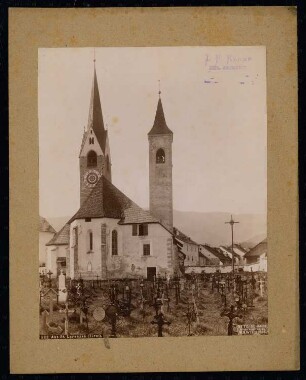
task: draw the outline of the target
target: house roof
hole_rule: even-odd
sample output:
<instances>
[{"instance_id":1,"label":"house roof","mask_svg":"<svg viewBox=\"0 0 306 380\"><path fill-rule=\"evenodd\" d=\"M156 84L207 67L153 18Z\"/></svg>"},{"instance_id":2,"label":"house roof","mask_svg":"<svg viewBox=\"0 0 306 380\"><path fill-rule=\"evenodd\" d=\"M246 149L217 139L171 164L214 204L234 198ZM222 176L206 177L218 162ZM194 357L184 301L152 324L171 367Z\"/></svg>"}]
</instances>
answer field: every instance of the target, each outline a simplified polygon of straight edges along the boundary
<instances>
[{"instance_id":1,"label":"house roof","mask_svg":"<svg viewBox=\"0 0 306 380\"><path fill-rule=\"evenodd\" d=\"M161 98L159 98L156 113L154 122L153 126L149 132L148 135L168 134L172 135L173 133L167 126L162 105Z\"/></svg>"},{"instance_id":2,"label":"house roof","mask_svg":"<svg viewBox=\"0 0 306 380\"><path fill-rule=\"evenodd\" d=\"M264 253L267 253L267 238L266 238L255 246L248 252L246 253L244 257L246 258L253 257L258 257Z\"/></svg>"},{"instance_id":3,"label":"house roof","mask_svg":"<svg viewBox=\"0 0 306 380\"><path fill-rule=\"evenodd\" d=\"M231 259L225 256L222 252L222 251L217 248L209 246L208 244L202 244L202 245L206 250L212 254L224 264L227 263L231 262Z\"/></svg>"},{"instance_id":4,"label":"house roof","mask_svg":"<svg viewBox=\"0 0 306 380\"><path fill-rule=\"evenodd\" d=\"M176 238L186 243L197 245L199 244L197 243L190 238L190 237L186 235L177 228L175 227L173 227L173 232Z\"/></svg>"},{"instance_id":5,"label":"house roof","mask_svg":"<svg viewBox=\"0 0 306 380\"><path fill-rule=\"evenodd\" d=\"M91 95L88 120L87 131L89 131L92 127L103 152L105 154L105 149L107 137L107 130L105 130L104 125L102 110L99 91L96 72L96 70L94 67L94 74ZM83 144L84 142L84 135L83 137Z\"/></svg>"},{"instance_id":6,"label":"house roof","mask_svg":"<svg viewBox=\"0 0 306 380\"><path fill-rule=\"evenodd\" d=\"M232 259L231 258L226 256L220 249L216 248L216 254L217 256L223 264L232 263ZM236 257L240 257L239 256L235 254Z\"/></svg>"},{"instance_id":7,"label":"house roof","mask_svg":"<svg viewBox=\"0 0 306 380\"><path fill-rule=\"evenodd\" d=\"M229 253L235 255L233 256L239 259L242 257L235 252L232 252L232 251L231 247L221 246L220 245L220 249L222 248Z\"/></svg>"},{"instance_id":8,"label":"house roof","mask_svg":"<svg viewBox=\"0 0 306 380\"><path fill-rule=\"evenodd\" d=\"M144 210L132 201L109 181L103 176L101 176L98 182L91 192L87 199L83 203L77 212L68 222L70 225L75 219L96 218L110 218L119 219L118 224L151 223L158 223L160 224L171 233L161 222L150 214L149 211Z\"/></svg>"},{"instance_id":9,"label":"house roof","mask_svg":"<svg viewBox=\"0 0 306 380\"><path fill-rule=\"evenodd\" d=\"M69 243L70 227L68 223L66 224L65 224L63 228L53 236L53 238L46 244L47 246L56 245L68 245Z\"/></svg>"},{"instance_id":10,"label":"house roof","mask_svg":"<svg viewBox=\"0 0 306 380\"><path fill-rule=\"evenodd\" d=\"M54 229L46 219L40 216L39 228L39 232L45 232L56 233L55 229Z\"/></svg>"},{"instance_id":11,"label":"house roof","mask_svg":"<svg viewBox=\"0 0 306 380\"><path fill-rule=\"evenodd\" d=\"M245 253L249 252L243 247L239 244L234 244L234 248L236 248Z\"/></svg>"}]
</instances>

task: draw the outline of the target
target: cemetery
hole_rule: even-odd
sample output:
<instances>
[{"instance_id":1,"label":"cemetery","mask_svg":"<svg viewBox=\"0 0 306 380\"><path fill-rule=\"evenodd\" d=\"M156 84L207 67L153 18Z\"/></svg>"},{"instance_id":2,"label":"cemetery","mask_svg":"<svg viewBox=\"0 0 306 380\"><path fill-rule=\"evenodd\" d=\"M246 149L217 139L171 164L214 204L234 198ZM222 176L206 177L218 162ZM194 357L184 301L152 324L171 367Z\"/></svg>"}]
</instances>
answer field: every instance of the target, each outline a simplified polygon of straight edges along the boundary
<instances>
[{"instance_id":1,"label":"cemetery","mask_svg":"<svg viewBox=\"0 0 306 380\"><path fill-rule=\"evenodd\" d=\"M234 273L206 273L185 275L181 277L157 276L151 281L143 278L110 280L102 280L98 276L90 280L79 279L68 279L62 271L56 280L52 277L50 272L40 275L40 335L41 339L102 337L161 337L254 334L268 334L268 292L267 273L238 271Z\"/></svg>"}]
</instances>

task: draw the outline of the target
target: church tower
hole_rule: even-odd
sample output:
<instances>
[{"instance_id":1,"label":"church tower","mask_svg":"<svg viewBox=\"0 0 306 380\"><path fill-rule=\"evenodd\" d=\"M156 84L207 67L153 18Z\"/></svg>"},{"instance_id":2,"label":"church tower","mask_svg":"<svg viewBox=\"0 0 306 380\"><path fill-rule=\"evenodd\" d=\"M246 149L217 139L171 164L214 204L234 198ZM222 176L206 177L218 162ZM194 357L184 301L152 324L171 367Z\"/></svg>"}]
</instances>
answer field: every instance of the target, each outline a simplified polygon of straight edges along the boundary
<instances>
[{"instance_id":1,"label":"church tower","mask_svg":"<svg viewBox=\"0 0 306 380\"><path fill-rule=\"evenodd\" d=\"M167 127L159 90L159 98L154 123L153 127L148 134L149 146L149 180L150 202L150 213L157 218L171 231L173 227L173 207L172 184L172 152L173 132Z\"/></svg>"},{"instance_id":2,"label":"church tower","mask_svg":"<svg viewBox=\"0 0 306 380\"><path fill-rule=\"evenodd\" d=\"M105 128L103 118L99 91L95 65L91 94L88 122L86 130L84 130L79 158L80 172L80 206L82 204L98 181L101 175L111 181L111 164L108 132Z\"/></svg>"}]
</instances>

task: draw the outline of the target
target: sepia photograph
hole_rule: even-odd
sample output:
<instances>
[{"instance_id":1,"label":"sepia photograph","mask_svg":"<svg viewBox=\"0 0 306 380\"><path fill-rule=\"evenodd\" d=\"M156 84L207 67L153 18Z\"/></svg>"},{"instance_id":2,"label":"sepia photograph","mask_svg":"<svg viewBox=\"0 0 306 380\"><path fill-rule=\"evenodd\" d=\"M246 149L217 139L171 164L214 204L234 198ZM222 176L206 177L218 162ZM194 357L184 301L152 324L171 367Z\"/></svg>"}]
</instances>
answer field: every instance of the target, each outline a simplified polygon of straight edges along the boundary
<instances>
[{"instance_id":1,"label":"sepia photograph","mask_svg":"<svg viewBox=\"0 0 306 380\"><path fill-rule=\"evenodd\" d=\"M118 338L256 335L268 335L267 157L266 50L264 46L180 46L176 47L128 47L38 48L39 207L38 224L39 251L37 278L39 282L39 339Z\"/></svg>"}]
</instances>

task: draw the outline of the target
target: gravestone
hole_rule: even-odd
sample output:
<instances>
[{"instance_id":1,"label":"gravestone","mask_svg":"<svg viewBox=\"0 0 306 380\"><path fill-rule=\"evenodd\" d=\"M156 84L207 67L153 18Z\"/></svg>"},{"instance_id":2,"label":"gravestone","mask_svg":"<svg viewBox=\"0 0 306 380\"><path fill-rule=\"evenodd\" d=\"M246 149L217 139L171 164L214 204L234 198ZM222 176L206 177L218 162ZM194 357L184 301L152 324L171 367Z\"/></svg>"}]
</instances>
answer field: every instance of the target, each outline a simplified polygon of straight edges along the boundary
<instances>
[{"instance_id":1,"label":"gravestone","mask_svg":"<svg viewBox=\"0 0 306 380\"><path fill-rule=\"evenodd\" d=\"M42 328L41 333L42 335L46 335L48 334L47 323L47 317L49 313L45 310L42 313Z\"/></svg>"},{"instance_id":2,"label":"gravestone","mask_svg":"<svg viewBox=\"0 0 306 380\"><path fill-rule=\"evenodd\" d=\"M64 276L62 269L58 277L58 299L59 303L65 303L67 299L67 289L65 283L65 274Z\"/></svg>"}]
</instances>

